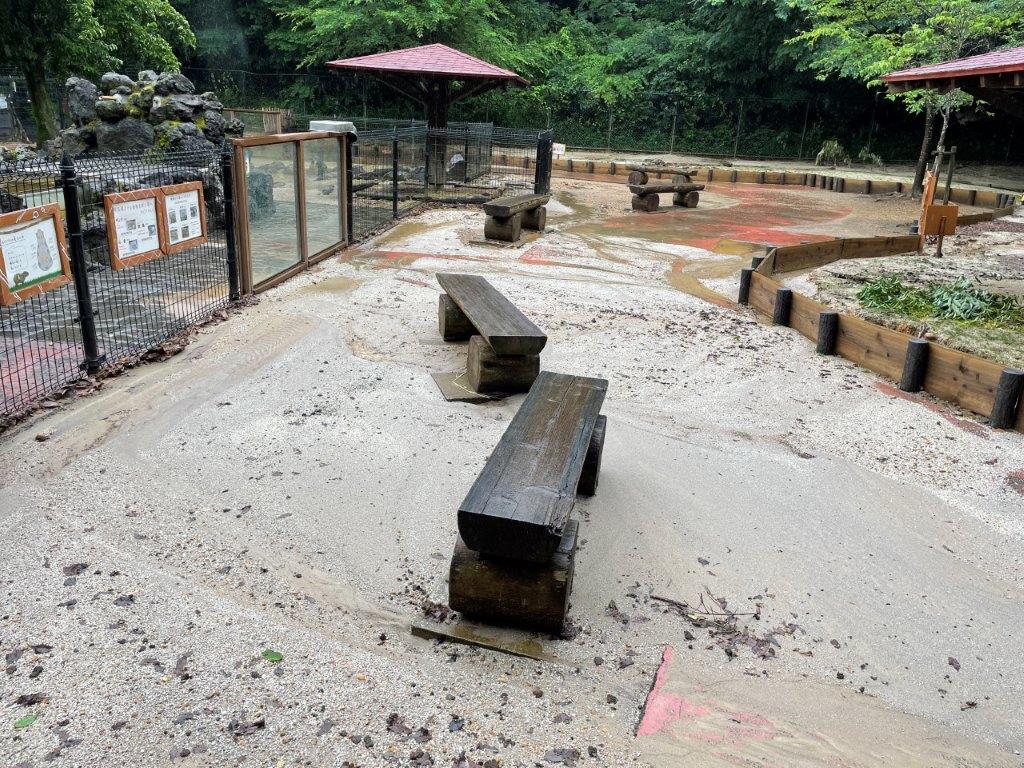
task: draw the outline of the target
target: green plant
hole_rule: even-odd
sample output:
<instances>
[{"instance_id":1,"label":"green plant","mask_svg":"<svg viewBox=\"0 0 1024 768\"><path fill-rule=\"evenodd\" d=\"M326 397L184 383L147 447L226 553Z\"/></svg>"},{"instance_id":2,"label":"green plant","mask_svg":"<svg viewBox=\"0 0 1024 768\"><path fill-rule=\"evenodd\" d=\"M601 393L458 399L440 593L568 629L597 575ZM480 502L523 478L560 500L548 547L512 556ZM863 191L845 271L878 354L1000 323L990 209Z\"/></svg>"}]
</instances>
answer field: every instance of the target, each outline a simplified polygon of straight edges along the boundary
<instances>
[{"instance_id":1,"label":"green plant","mask_svg":"<svg viewBox=\"0 0 1024 768\"><path fill-rule=\"evenodd\" d=\"M816 157L815 165L820 166L827 166L850 165L850 160L849 155L839 142L833 138L824 142Z\"/></svg>"},{"instance_id":2,"label":"green plant","mask_svg":"<svg viewBox=\"0 0 1024 768\"><path fill-rule=\"evenodd\" d=\"M881 157L877 154L871 152L864 146L860 151L857 157L858 162L862 164L871 165L878 167L882 167L884 164Z\"/></svg>"},{"instance_id":3,"label":"green plant","mask_svg":"<svg viewBox=\"0 0 1024 768\"><path fill-rule=\"evenodd\" d=\"M896 276L883 276L867 284L857 292L856 296L864 307L916 319L932 318L991 327L1024 326L1024 305L1016 297L994 293L983 289L972 283L969 278L962 276L950 283L934 283L922 288L906 285Z\"/></svg>"}]
</instances>

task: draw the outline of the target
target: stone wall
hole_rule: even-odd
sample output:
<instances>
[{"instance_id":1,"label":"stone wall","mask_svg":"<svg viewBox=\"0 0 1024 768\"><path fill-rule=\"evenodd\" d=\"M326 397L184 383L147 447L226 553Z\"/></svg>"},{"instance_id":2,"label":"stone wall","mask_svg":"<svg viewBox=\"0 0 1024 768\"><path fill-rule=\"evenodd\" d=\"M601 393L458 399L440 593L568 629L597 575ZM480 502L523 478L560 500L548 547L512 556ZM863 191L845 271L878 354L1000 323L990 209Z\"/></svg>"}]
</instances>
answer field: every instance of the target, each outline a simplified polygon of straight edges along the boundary
<instances>
[{"instance_id":1,"label":"stone wall","mask_svg":"<svg viewBox=\"0 0 1024 768\"><path fill-rule=\"evenodd\" d=\"M113 72L105 73L97 85L84 78L70 77L66 84L69 113L74 123L47 146L47 155L58 157L65 151L74 157L97 152L144 151L154 148L172 151L202 151L217 148L225 136L240 137L244 128L239 121L225 119L222 105L213 92L197 94L191 81L179 73L156 73L150 69L138 73L137 79Z\"/></svg>"}]
</instances>

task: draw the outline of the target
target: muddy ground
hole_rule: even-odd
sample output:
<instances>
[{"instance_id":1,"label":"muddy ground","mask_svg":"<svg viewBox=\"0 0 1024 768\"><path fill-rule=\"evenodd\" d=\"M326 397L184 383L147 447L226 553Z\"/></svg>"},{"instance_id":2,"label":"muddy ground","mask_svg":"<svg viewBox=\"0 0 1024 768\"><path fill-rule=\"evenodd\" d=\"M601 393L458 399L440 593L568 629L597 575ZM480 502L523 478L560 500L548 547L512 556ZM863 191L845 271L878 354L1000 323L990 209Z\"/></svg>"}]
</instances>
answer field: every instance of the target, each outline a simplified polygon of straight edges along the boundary
<instances>
[{"instance_id":1,"label":"muddy ground","mask_svg":"<svg viewBox=\"0 0 1024 768\"><path fill-rule=\"evenodd\" d=\"M704 277L727 292L737 266L760 248L754 234L778 243L870 227L849 208L877 211L881 230L898 216L872 199L727 185L709 191L704 209L632 215L621 187L559 181L546 234L515 249L479 245L483 216L478 210L430 211L264 295L258 305L205 330L179 356L108 381L100 392L21 426L0 441L4 676L0 677L0 763L21 766L646 766L1021 766L1024 626L1024 437L997 431L928 398L901 395L888 383L841 359L818 357L795 332L766 325L701 284ZM521 402L521 397L476 406L442 400L429 374L463 367L466 347L437 337L437 270L483 273L549 334L544 369L608 377L608 434L598 494L576 505L582 536L566 640L473 626L445 614L447 566L456 532L456 508ZM412 625L465 630L541 660L414 637Z\"/></svg>"}]
</instances>

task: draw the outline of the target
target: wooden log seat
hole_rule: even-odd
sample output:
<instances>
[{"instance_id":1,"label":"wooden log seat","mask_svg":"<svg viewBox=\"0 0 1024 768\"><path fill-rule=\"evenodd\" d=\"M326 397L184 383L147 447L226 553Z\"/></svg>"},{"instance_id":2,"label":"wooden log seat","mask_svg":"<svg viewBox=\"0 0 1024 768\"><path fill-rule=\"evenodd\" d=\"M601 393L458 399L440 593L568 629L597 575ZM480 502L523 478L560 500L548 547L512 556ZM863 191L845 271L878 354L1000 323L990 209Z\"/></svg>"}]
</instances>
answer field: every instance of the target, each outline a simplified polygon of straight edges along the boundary
<instances>
[{"instance_id":1,"label":"wooden log seat","mask_svg":"<svg viewBox=\"0 0 1024 768\"><path fill-rule=\"evenodd\" d=\"M516 307L482 277L474 275L439 273L436 278L445 292L439 296L438 317L440 335L447 341L469 340L466 373L468 383L476 393L485 394L523 392L529 390L540 370L540 354L547 341L546 335Z\"/></svg>"},{"instance_id":2,"label":"wooden log seat","mask_svg":"<svg viewBox=\"0 0 1024 768\"><path fill-rule=\"evenodd\" d=\"M541 564L549 563L559 546L587 465L592 477L582 490L595 490L601 450L591 448L608 385L607 380L561 374L544 371L539 376L458 510L458 529L462 540L468 548L482 555ZM596 437L603 444L604 428Z\"/></svg>"},{"instance_id":3,"label":"wooden log seat","mask_svg":"<svg viewBox=\"0 0 1024 768\"><path fill-rule=\"evenodd\" d=\"M578 523L571 519L564 527L559 545L549 562L536 564L488 557L469 549L460 537L456 541L449 572L449 606L467 617L496 623L558 634L562 631L572 585L578 530Z\"/></svg>"},{"instance_id":4,"label":"wooden log seat","mask_svg":"<svg viewBox=\"0 0 1024 768\"><path fill-rule=\"evenodd\" d=\"M657 211L659 209L660 199L658 194L652 194L642 195L633 194L631 200L631 206L633 210L648 212L648 213Z\"/></svg>"},{"instance_id":5,"label":"wooden log seat","mask_svg":"<svg viewBox=\"0 0 1024 768\"><path fill-rule=\"evenodd\" d=\"M517 242L520 236L522 228L539 231L543 231L546 224L546 210L543 206L549 201L550 195L532 193L498 198L485 203L483 208L486 215L484 231L485 238L507 242Z\"/></svg>"},{"instance_id":6,"label":"wooden log seat","mask_svg":"<svg viewBox=\"0 0 1024 768\"><path fill-rule=\"evenodd\" d=\"M695 191L700 191L705 189L705 185L696 183L686 182L677 184L673 182L657 182L644 185L628 185L631 193L641 196L652 194L669 193L680 193L684 194Z\"/></svg>"}]
</instances>

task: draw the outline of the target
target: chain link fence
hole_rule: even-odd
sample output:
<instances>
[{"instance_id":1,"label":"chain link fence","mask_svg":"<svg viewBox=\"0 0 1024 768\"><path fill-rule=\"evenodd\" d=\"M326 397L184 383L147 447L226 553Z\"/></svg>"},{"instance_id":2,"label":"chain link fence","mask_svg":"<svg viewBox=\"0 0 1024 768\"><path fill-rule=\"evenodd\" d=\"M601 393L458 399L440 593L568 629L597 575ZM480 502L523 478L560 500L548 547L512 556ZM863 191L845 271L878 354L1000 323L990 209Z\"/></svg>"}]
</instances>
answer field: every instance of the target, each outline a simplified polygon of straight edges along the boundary
<instances>
[{"instance_id":1,"label":"chain link fence","mask_svg":"<svg viewBox=\"0 0 1024 768\"><path fill-rule=\"evenodd\" d=\"M39 160L0 165L0 212L6 213L56 203L62 212L74 282L0 309L0 417L11 417L40 398L56 393L87 373L130 362L168 338L202 321L228 305L232 289L229 277L225 198L218 153L123 154L85 158L60 165ZM198 181L202 185L207 225L207 242L119 270L112 267L104 195Z\"/></svg>"}]
</instances>

